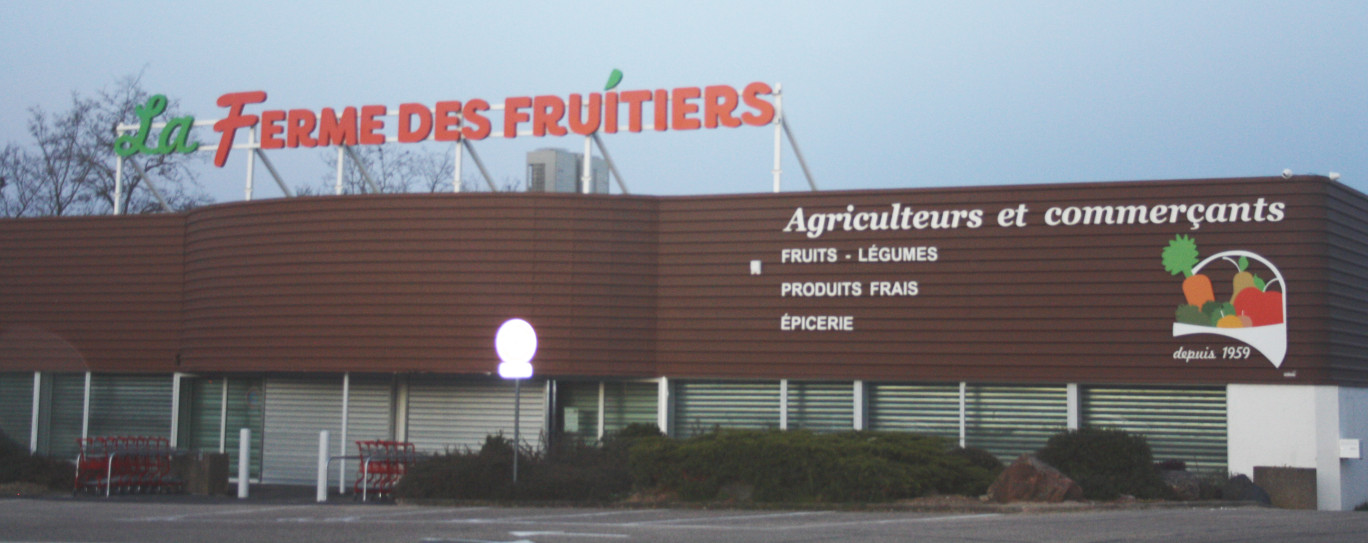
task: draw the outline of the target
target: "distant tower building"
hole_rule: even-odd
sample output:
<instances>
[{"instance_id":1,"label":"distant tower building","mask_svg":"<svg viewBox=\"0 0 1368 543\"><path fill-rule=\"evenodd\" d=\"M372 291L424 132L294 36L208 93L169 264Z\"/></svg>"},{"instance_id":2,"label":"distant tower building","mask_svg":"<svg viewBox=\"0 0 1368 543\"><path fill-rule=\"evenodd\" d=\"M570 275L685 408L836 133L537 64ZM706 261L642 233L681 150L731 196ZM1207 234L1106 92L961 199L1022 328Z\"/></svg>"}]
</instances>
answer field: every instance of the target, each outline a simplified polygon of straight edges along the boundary
<instances>
[{"instance_id":1,"label":"distant tower building","mask_svg":"<svg viewBox=\"0 0 1368 543\"><path fill-rule=\"evenodd\" d=\"M527 153L528 192L554 192L577 193L582 192L580 180L583 166L583 155L561 149L543 148ZM595 157L591 163L591 179L590 188L592 193L601 194L609 193L608 167L603 159Z\"/></svg>"}]
</instances>

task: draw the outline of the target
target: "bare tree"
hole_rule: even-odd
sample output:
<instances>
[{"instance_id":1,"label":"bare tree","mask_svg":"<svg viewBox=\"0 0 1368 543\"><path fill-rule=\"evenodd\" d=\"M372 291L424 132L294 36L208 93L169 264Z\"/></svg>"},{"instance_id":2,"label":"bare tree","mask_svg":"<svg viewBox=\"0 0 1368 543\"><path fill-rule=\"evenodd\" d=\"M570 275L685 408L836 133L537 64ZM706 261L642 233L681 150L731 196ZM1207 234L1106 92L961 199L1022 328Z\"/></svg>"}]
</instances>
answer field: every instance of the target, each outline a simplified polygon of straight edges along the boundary
<instances>
[{"instance_id":1,"label":"bare tree","mask_svg":"<svg viewBox=\"0 0 1368 543\"><path fill-rule=\"evenodd\" d=\"M89 141L81 148L89 152L85 159L92 164L94 191L101 202L99 211L110 212L114 206L115 170L113 148L116 132L113 128L119 124L135 124L139 121L134 108L145 103L151 95L141 86L141 74L124 77L111 87L100 91L94 118L89 126ZM140 154L124 159L136 163L150 176L172 210L184 210L213 202L199 183L192 165L207 160L205 153L169 153L160 155ZM125 167L120 207L126 213L148 213L161 211L161 205L145 186L145 180ZM170 100L165 114L168 118L181 116L177 100Z\"/></svg>"},{"instance_id":2,"label":"bare tree","mask_svg":"<svg viewBox=\"0 0 1368 543\"><path fill-rule=\"evenodd\" d=\"M9 217L21 217L35 215L31 210L39 198L37 192L39 187L32 181L36 176L30 175L27 169L30 165L36 163L21 147L8 143L0 152L0 216Z\"/></svg>"},{"instance_id":3,"label":"bare tree","mask_svg":"<svg viewBox=\"0 0 1368 543\"><path fill-rule=\"evenodd\" d=\"M359 194L373 192L358 167L358 161L383 193L426 192L430 193L451 192L454 158L452 152L424 149L420 147L385 144L381 145L354 146L350 148L357 161L343 155L342 194ZM320 154L323 163L327 165L327 173L321 176L318 183L295 187L298 195L327 195L336 193L338 153L336 149L329 149ZM477 190L477 185L469 179L462 179L462 191Z\"/></svg>"},{"instance_id":4,"label":"bare tree","mask_svg":"<svg viewBox=\"0 0 1368 543\"><path fill-rule=\"evenodd\" d=\"M149 95L141 86L140 75L124 77L111 87L100 91L92 99L73 92L71 104L65 111L50 113L38 107L31 108L28 127L32 150L10 143L5 148L0 173L5 179L0 210L6 216L51 216L111 213L117 205L122 212L143 213L162 211L161 205L131 164L124 168L124 185L119 201L115 202L115 161L114 144L118 123L136 124L138 119L133 108L146 102ZM150 176L172 210L182 210L210 202L189 165L203 157L170 152L164 155L135 155L124 160L138 165ZM174 102L168 108L168 116L178 116Z\"/></svg>"},{"instance_id":5,"label":"bare tree","mask_svg":"<svg viewBox=\"0 0 1368 543\"><path fill-rule=\"evenodd\" d=\"M74 95L72 109L61 113L49 114L37 107L29 108L28 132L37 148L31 152L20 151L15 157L20 163L16 169L17 183L26 188L31 199L25 207L26 214L33 216L56 216L91 213L92 194L89 190L91 169L81 155L79 134L90 115L93 106Z\"/></svg>"}]
</instances>

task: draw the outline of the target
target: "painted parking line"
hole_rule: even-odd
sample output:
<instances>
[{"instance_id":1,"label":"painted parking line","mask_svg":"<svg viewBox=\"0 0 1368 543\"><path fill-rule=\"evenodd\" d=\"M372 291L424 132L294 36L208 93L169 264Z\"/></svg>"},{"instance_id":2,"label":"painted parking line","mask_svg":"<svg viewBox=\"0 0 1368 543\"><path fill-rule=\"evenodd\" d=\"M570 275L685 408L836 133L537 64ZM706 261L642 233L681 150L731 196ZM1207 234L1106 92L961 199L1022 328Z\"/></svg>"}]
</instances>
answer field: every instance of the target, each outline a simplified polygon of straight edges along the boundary
<instances>
[{"instance_id":1,"label":"painted parking line","mask_svg":"<svg viewBox=\"0 0 1368 543\"><path fill-rule=\"evenodd\" d=\"M184 514L122 519L115 520L130 522L171 522L197 519L203 517L219 517L231 515L241 515L265 512L277 512L287 510L296 510L302 508L313 507L308 505L292 505L290 506L282 506L240 509L233 509L205 512L188 513Z\"/></svg>"},{"instance_id":2,"label":"painted parking line","mask_svg":"<svg viewBox=\"0 0 1368 543\"><path fill-rule=\"evenodd\" d=\"M686 523L694 521L713 522L727 522L743 520L752 520L766 518L789 518L830 513L826 511L799 511L795 512L718 516L700 516L681 518L644 521L622 524L624 526L640 526L658 524Z\"/></svg>"},{"instance_id":3,"label":"painted parking line","mask_svg":"<svg viewBox=\"0 0 1368 543\"><path fill-rule=\"evenodd\" d=\"M737 521L752 521L760 519L789 519L822 515L837 514L829 511L801 511L758 515L696 516L622 523L574 521L547 522L546 524L563 526L615 528L666 528L712 530L777 531L810 530L851 526L908 523L924 523L985 520L1003 516L997 513L985 514L957 515L928 517L924 516L853 520L833 519L827 522L813 521L793 523L786 522L757 525L738 524Z\"/></svg>"},{"instance_id":4,"label":"painted parking line","mask_svg":"<svg viewBox=\"0 0 1368 543\"><path fill-rule=\"evenodd\" d=\"M777 526L769 529L793 530L798 529L812 529L847 526L904 523L926 523L965 520L985 520L1004 516L999 513L986 513L982 514L972 514L930 517L898 518L871 520L824 522Z\"/></svg>"},{"instance_id":5,"label":"painted parking line","mask_svg":"<svg viewBox=\"0 0 1368 543\"><path fill-rule=\"evenodd\" d=\"M534 524L540 522L551 524L582 524L597 525L601 524L610 525L614 523L597 522L593 521L576 523L571 519L587 519L620 516L651 514L660 514L662 510L648 509L640 510L623 510L601 511L582 513L566 513L531 515L517 515L502 517L455 518L442 521L449 523L471 523L484 524L505 522L510 523L527 523Z\"/></svg>"},{"instance_id":6,"label":"painted parking line","mask_svg":"<svg viewBox=\"0 0 1368 543\"><path fill-rule=\"evenodd\" d=\"M449 515L455 513L483 511L491 509L491 507L485 506L471 506L473 507L449 508L417 508L409 510L399 511L388 513L363 514L358 516L364 520L385 522L392 520L396 522L440 522L437 520L428 521L420 520L397 520L398 517L413 517L425 515L440 516Z\"/></svg>"},{"instance_id":7,"label":"painted parking line","mask_svg":"<svg viewBox=\"0 0 1368 543\"><path fill-rule=\"evenodd\" d=\"M627 538L631 536L625 534L601 533L575 532L553 531L509 531L510 535L523 538L537 536L569 537L592 538Z\"/></svg>"}]
</instances>

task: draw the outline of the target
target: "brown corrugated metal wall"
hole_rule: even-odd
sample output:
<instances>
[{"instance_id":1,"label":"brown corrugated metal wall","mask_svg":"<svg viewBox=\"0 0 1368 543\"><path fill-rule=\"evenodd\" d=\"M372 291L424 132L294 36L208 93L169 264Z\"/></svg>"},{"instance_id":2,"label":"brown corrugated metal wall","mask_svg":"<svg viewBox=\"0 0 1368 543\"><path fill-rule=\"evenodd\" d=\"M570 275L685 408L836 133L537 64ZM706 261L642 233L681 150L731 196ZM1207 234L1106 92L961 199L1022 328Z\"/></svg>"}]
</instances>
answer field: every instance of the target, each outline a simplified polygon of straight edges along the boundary
<instances>
[{"instance_id":1,"label":"brown corrugated metal wall","mask_svg":"<svg viewBox=\"0 0 1368 543\"><path fill-rule=\"evenodd\" d=\"M181 321L184 227L184 215L54 218L0 220L0 371L175 372Z\"/></svg>"},{"instance_id":2,"label":"brown corrugated metal wall","mask_svg":"<svg viewBox=\"0 0 1368 543\"><path fill-rule=\"evenodd\" d=\"M515 315L530 319L539 330L538 375L766 379L785 378L916 382L1279 383L1368 383L1364 274L1368 253L1365 196L1322 177L1247 179L681 197L613 197L554 194L385 195L283 199L212 206L179 215L0 221L0 326L0 370L120 371L489 373L497 364L490 337L500 322ZM1234 249L1256 252L1281 268L1288 294L1289 351L1281 369L1258 356L1247 360L1174 360L1175 349L1241 345L1214 335L1172 337L1175 307L1183 302L1179 278L1162 269L1160 251L1177 233L1194 237L1203 256ZM1048 226L1040 220L1046 209L1059 206L1250 202L1258 198L1286 203L1286 219L1279 221L1156 225ZM828 232L815 239L783 229L799 206L812 213L886 209L895 204L920 210L980 209L984 212L981 228ZM784 282L858 282L867 287L860 297L784 297ZM781 331L780 320L785 314L851 316L853 332ZM858 253L870 247L936 246L938 258L922 262L859 262ZM781 263L782 249L834 249L836 263ZM870 281L918 281L917 296L869 296ZM1027 227L1000 227L997 212L1027 204ZM1230 296L1232 269L1225 264L1209 270L1218 296Z\"/></svg>"},{"instance_id":3,"label":"brown corrugated metal wall","mask_svg":"<svg viewBox=\"0 0 1368 543\"><path fill-rule=\"evenodd\" d=\"M658 353L661 374L673 376L920 381L1122 382L1138 383L1323 382L1327 380L1325 253L1323 178L1255 179L880 191L799 193L759 197L726 196L668 199L661 201ZM1253 251L1277 263L1290 286L1290 354L1281 369L1262 359L1183 362L1172 357L1179 346L1220 348L1238 341L1214 336L1171 337L1175 307L1183 302L1181 279L1164 271L1160 252L1177 233L1196 237L1202 257L1232 248ZM1194 231L1186 223L1157 225L1046 226L1041 217L1049 206L1250 202L1259 197L1286 203L1286 220L1203 225ZM927 210L984 209L983 227L913 231L828 232L816 239L783 229L799 206L809 213L888 209L894 203ZM917 280L920 293L910 297L855 297L780 297L783 282L857 282ZM858 250L872 246L937 246L935 262L858 262ZM854 316L854 332L780 331L780 320L785 314ZM839 260L833 263L782 263L781 249L834 248ZM997 212L1026 202L1030 211L1026 227L999 227ZM1210 273L1218 295L1230 296L1232 271L1215 266ZM762 260L762 275L748 272L752 259Z\"/></svg>"},{"instance_id":4,"label":"brown corrugated metal wall","mask_svg":"<svg viewBox=\"0 0 1368 543\"><path fill-rule=\"evenodd\" d=\"M187 224L184 365L189 369L249 371L370 371L476 373L495 372L498 362L491 339L499 324L511 317L523 317L537 325L540 342L537 360L539 373L595 375L653 375L655 201L637 198L594 198L549 194L464 194L318 198L223 205L191 213Z\"/></svg>"},{"instance_id":5,"label":"brown corrugated metal wall","mask_svg":"<svg viewBox=\"0 0 1368 543\"><path fill-rule=\"evenodd\" d=\"M1330 379L1335 382L1360 386L1368 385L1368 320L1368 198L1339 184L1325 184L1326 197L1327 245L1327 268L1324 272L1327 337Z\"/></svg>"}]
</instances>

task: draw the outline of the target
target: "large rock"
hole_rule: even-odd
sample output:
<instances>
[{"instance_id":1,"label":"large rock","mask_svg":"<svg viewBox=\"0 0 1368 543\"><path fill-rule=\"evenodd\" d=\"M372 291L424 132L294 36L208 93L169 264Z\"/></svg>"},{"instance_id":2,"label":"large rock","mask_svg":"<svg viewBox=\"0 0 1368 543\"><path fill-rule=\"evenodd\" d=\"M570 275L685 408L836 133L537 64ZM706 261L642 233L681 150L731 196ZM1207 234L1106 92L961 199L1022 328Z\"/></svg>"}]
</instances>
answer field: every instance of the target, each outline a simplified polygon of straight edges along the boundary
<instances>
[{"instance_id":1,"label":"large rock","mask_svg":"<svg viewBox=\"0 0 1368 543\"><path fill-rule=\"evenodd\" d=\"M1168 470L1160 472L1164 482L1171 491L1175 499L1185 501L1198 500L1201 496L1201 478L1190 472L1183 470Z\"/></svg>"},{"instance_id":2,"label":"large rock","mask_svg":"<svg viewBox=\"0 0 1368 543\"><path fill-rule=\"evenodd\" d=\"M1252 501L1267 505L1272 505L1271 499L1268 493L1262 488L1257 485L1246 476L1241 474L1235 476L1228 480L1222 491L1222 499L1230 501Z\"/></svg>"},{"instance_id":3,"label":"large rock","mask_svg":"<svg viewBox=\"0 0 1368 543\"><path fill-rule=\"evenodd\" d=\"M1015 501L1048 502L1054 503L1066 500L1082 500L1083 492L1079 485L1059 471L1040 460L1033 455L1023 454L1002 472L988 489L988 500L1000 503L1007 503Z\"/></svg>"}]
</instances>

